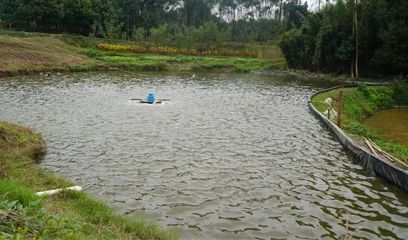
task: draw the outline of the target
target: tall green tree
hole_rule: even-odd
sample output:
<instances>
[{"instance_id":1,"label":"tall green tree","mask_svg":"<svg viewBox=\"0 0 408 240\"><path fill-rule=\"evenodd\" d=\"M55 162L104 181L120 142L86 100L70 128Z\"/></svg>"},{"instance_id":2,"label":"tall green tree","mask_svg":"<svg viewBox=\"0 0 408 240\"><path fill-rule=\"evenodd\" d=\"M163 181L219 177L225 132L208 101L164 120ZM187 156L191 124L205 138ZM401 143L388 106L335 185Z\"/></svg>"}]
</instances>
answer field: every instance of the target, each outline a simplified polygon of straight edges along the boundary
<instances>
[{"instance_id":1,"label":"tall green tree","mask_svg":"<svg viewBox=\"0 0 408 240\"><path fill-rule=\"evenodd\" d=\"M70 1L63 1L64 17L62 23L65 31L79 33L88 35L87 34L90 32L92 23L93 23L95 14L93 10L93 3L89 0L74 0Z\"/></svg>"},{"instance_id":2,"label":"tall green tree","mask_svg":"<svg viewBox=\"0 0 408 240\"><path fill-rule=\"evenodd\" d=\"M388 1L382 0L384 1L379 1L378 6L384 7L387 11L383 13L384 9L379 9L380 14L378 15L379 21L383 25L378 32L378 36L381 43L378 49L376 49L373 61L376 67L381 69L385 72L403 76L408 74L408 2L403 0L396 0Z\"/></svg>"},{"instance_id":3,"label":"tall green tree","mask_svg":"<svg viewBox=\"0 0 408 240\"><path fill-rule=\"evenodd\" d=\"M352 76L367 75L406 75L408 70L408 1L398 0L339 0L334 4L327 4L319 11L314 13L290 10L286 7L285 20L287 25L290 30L282 36L280 45L291 67L338 73L348 73ZM304 64L310 62L309 49L314 49L312 64ZM315 26L313 31L305 31L308 26ZM287 5L287 7L293 7L296 5Z\"/></svg>"}]
</instances>

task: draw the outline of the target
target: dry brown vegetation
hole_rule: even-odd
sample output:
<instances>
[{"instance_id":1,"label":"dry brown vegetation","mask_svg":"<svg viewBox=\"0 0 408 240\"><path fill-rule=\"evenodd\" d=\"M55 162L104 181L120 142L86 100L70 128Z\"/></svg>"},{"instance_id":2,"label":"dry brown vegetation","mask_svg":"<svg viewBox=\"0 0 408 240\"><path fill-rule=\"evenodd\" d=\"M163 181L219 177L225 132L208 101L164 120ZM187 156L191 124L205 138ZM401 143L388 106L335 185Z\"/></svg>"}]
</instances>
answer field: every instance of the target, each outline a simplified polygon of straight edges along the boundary
<instances>
[{"instance_id":1,"label":"dry brown vegetation","mask_svg":"<svg viewBox=\"0 0 408 240\"><path fill-rule=\"evenodd\" d=\"M62 41L55 35L36 37L18 37L4 36L0 35L0 76L4 76L13 75L13 73L36 72L61 69L61 70L83 64L91 63L93 60L82 54L78 53L74 47L67 44Z\"/></svg>"}]
</instances>

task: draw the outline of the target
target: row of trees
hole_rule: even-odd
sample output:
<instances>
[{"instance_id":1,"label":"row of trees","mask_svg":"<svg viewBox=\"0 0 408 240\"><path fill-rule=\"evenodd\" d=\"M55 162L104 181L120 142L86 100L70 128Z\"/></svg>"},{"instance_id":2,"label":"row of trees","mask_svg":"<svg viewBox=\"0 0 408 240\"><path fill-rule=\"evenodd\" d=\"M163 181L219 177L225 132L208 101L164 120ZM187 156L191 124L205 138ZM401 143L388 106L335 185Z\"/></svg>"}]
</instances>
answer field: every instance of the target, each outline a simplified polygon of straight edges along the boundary
<instances>
[{"instance_id":1,"label":"row of trees","mask_svg":"<svg viewBox=\"0 0 408 240\"><path fill-rule=\"evenodd\" d=\"M62 32L76 33L86 35L91 34L100 36L117 37L120 29L122 28L123 24L119 19L120 12L117 1L99 0L0 0L0 19L6 27L13 29L31 31Z\"/></svg>"},{"instance_id":2,"label":"row of trees","mask_svg":"<svg viewBox=\"0 0 408 240\"><path fill-rule=\"evenodd\" d=\"M217 48L227 41L246 42L254 41L261 42L265 42L270 40L279 38L279 24L274 20L263 19L259 20L240 20L227 24L220 24L212 21L206 22L202 25L197 27L193 26L180 25L172 23L159 25L158 27L150 28L148 36L144 35L144 28L138 28L133 30L130 39L136 41L148 41L158 45L167 45L188 48L199 45L208 48L213 47Z\"/></svg>"},{"instance_id":3,"label":"row of trees","mask_svg":"<svg viewBox=\"0 0 408 240\"><path fill-rule=\"evenodd\" d=\"M4 26L13 29L31 31L62 32L113 38L138 39L142 33L144 37L149 37L153 33L152 29L164 24L177 26L188 32L193 28L197 29L209 22L215 23L221 32L228 32L222 36L229 36L229 40L242 41L265 41L277 36L285 16L287 8L293 0L0 0L0 20Z\"/></svg>"},{"instance_id":4,"label":"row of trees","mask_svg":"<svg viewBox=\"0 0 408 240\"><path fill-rule=\"evenodd\" d=\"M310 11L305 0L0 0L0 24L17 30L74 33L99 37L117 38L141 41L151 41L160 45L176 45L180 47L188 47L198 43L205 46L215 46L226 41L254 41L263 42L280 39L280 46L288 62L290 67L318 71L344 73L354 76L379 74L406 75L408 70L408 0L319 0L317 9Z\"/></svg>"},{"instance_id":5,"label":"row of trees","mask_svg":"<svg viewBox=\"0 0 408 240\"><path fill-rule=\"evenodd\" d=\"M293 27L283 34L280 42L280 46L291 67L296 68L347 74L356 77L360 75L406 75L408 71L408 1L404 0L339 0L334 4L327 4L321 11L313 12L304 11L304 6L298 2L294 5L299 9L294 17L289 17L288 20Z\"/></svg>"},{"instance_id":6,"label":"row of trees","mask_svg":"<svg viewBox=\"0 0 408 240\"><path fill-rule=\"evenodd\" d=\"M148 39L144 38L142 34L139 35L139 39L134 39L138 41L147 40L149 41L158 46L168 45L172 46L172 45L176 46L180 48L188 48L197 47L199 43L205 49L221 46L223 41L228 40L228 35L224 32L219 29L217 25L213 22L206 22L201 26L197 27L197 28L193 26L189 27L185 26L181 26L174 24L163 24L156 28L152 28L150 35ZM143 30L139 29L140 33Z\"/></svg>"}]
</instances>

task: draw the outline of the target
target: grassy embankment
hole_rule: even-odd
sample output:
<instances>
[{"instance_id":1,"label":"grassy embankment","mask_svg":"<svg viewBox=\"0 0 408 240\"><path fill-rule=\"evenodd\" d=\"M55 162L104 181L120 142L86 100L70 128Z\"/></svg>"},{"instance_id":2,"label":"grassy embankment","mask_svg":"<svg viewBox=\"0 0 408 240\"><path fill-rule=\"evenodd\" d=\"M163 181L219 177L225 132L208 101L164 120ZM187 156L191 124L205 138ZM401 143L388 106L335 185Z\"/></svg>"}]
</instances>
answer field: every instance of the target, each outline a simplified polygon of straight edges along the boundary
<instances>
[{"instance_id":1,"label":"grassy embankment","mask_svg":"<svg viewBox=\"0 0 408 240\"><path fill-rule=\"evenodd\" d=\"M35 192L63 187L72 186L72 183L62 179L40 168L35 161L43 153L45 146L40 135L32 132L32 130L0 121L0 239L108 239L176 239L175 235L159 229L154 225L136 221L126 217L116 215L106 204L93 199L83 192L63 192L53 196L45 197L39 197L34 194Z\"/></svg>"},{"instance_id":2,"label":"grassy embankment","mask_svg":"<svg viewBox=\"0 0 408 240\"><path fill-rule=\"evenodd\" d=\"M99 43L108 41L107 40L76 36L32 33L0 31L0 54L2 57L0 60L0 76L7 76L52 71L71 71L104 70L120 69L125 70L156 70L179 71L207 71L212 70L247 72L253 70L283 70L287 68L286 62L279 49L275 46L266 46L254 45L242 46L243 50L249 49L260 52L258 57L211 56L192 56L176 54L172 55L163 55L151 53L145 53L141 54L123 51L107 51L96 48ZM113 42L122 44L121 42Z\"/></svg>"},{"instance_id":3,"label":"grassy embankment","mask_svg":"<svg viewBox=\"0 0 408 240\"><path fill-rule=\"evenodd\" d=\"M42 34L33 34L17 33L19 32L5 34L0 32L0 76L7 76L27 74L49 71L75 71L86 70L98 67L101 63L79 52L78 48L65 43L56 35Z\"/></svg>"},{"instance_id":4,"label":"grassy embankment","mask_svg":"<svg viewBox=\"0 0 408 240\"><path fill-rule=\"evenodd\" d=\"M381 108L388 108L400 105L408 105L408 84L398 84L392 87L388 86L375 87L371 86L363 86L356 88L349 88L337 89L324 93L318 95L313 98L312 102L319 111L323 112L328 108L324 102L325 98L332 98L335 110L337 111L339 91L343 91L343 130L360 141L364 137L369 138L375 142L378 146L407 163L408 163L408 147L403 145L384 140L381 136L375 129L371 129L363 124L363 120L368 116L372 115Z\"/></svg>"}]
</instances>

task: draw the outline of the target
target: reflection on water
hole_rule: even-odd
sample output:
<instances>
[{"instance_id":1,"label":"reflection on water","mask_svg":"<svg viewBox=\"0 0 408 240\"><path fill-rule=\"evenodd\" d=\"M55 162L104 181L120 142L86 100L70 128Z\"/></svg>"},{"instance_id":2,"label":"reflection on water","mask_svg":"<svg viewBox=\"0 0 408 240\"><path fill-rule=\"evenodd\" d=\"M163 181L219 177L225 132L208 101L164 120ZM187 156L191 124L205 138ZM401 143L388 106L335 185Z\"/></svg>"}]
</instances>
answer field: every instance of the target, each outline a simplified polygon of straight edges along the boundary
<instances>
[{"instance_id":1,"label":"reflection on water","mask_svg":"<svg viewBox=\"0 0 408 240\"><path fill-rule=\"evenodd\" d=\"M372 129L379 131L381 135L386 139L390 141L402 144L408 147L408 108L397 108L393 109L384 109L379 111L372 116L365 119L364 123Z\"/></svg>"},{"instance_id":2,"label":"reflection on water","mask_svg":"<svg viewBox=\"0 0 408 240\"><path fill-rule=\"evenodd\" d=\"M42 166L70 178L96 196L104 199L123 213L156 221L163 226L179 229L183 239L267 239L274 238L309 239L338 237L348 229L357 238L374 239L379 238L408 239L408 204L407 195L364 170L345 153L337 141L307 109L307 98L316 88L294 83L285 83L282 78L256 75L223 75L203 76L191 81L189 76L94 74L89 73L53 77L41 80L31 77L3 79L0 85L0 118L33 127L42 132L48 144L48 153L43 161ZM171 98L171 104L157 106L134 104L127 99L144 96L148 90L153 90L159 98Z\"/></svg>"}]
</instances>

